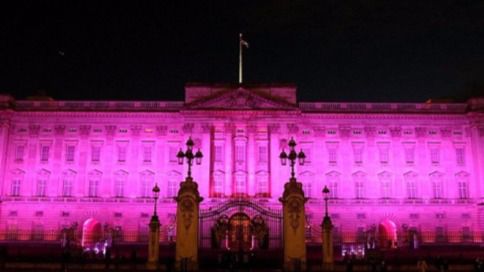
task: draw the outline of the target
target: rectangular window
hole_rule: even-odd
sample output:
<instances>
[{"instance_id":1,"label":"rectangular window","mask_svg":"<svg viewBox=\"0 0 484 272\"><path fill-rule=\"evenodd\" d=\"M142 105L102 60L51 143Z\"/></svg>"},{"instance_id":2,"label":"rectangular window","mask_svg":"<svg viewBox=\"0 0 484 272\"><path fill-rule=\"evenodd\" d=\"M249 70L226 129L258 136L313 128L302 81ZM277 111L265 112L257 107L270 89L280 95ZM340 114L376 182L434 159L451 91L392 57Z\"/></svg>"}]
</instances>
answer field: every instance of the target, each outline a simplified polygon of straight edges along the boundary
<instances>
[{"instance_id":1,"label":"rectangular window","mask_svg":"<svg viewBox=\"0 0 484 272\"><path fill-rule=\"evenodd\" d=\"M168 181L167 192L167 197L172 198L176 196L177 196L178 184L177 180L176 180L172 178Z\"/></svg>"},{"instance_id":2,"label":"rectangular window","mask_svg":"<svg viewBox=\"0 0 484 272\"><path fill-rule=\"evenodd\" d=\"M258 149L258 162L261 163L267 163L268 159L268 150L267 146L259 146Z\"/></svg>"},{"instance_id":3,"label":"rectangular window","mask_svg":"<svg viewBox=\"0 0 484 272\"><path fill-rule=\"evenodd\" d=\"M172 145L170 146L169 147L169 155L168 153L169 158L169 162L175 163L178 162L177 155L177 154L179 150L176 146Z\"/></svg>"},{"instance_id":4,"label":"rectangular window","mask_svg":"<svg viewBox=\"0 0 484 272\"><path fill-rule=\"evenodd\" d=\"M146 163L150 163L152 160L152 146L144 146L143 149L143 162Z\"/></svg>"},{"instance_id":5,"label":"rectangular window","mask_svg":"<svg viewBox=\"0 0 484 272\"><path fill-rule=\"evenodd\" d=\"M127 151L127 147L125 146L118 146L118 162L122 163L126 162Z\"/></svg>"},{"instance_id":6,"label":"rectangular window","mask_svg":"<svg viewBox=\"0 0 484 272\"><path fill-rule=\"evenodd\" d=\"M95 179L91 179L89 180L88 195L90 197L97 197L98 195L98 190L99 180Z\"/></svg>"},{"instance_id":7,"label":"rectangular window","mask_svg":"<svg viewBox=\"0 0 484 272\"><path fill-rule=\"evenodd\" d=\"M380 142L382 143L378 143L379 155L380 163L383 164L388 164L390 158L389 154L390 144L387 142Z\"/></svg>"},{"instance_id":8,"label":"rectangular window","mask_svg":"<svg viewBox=\"0 0 484 272\"><path fill-rule=\"evenodd\" d=\"M66 154L65 156L66 162L74 162L75 154L75 145L67 145L66 148Z\"/></svg>"},{"instance_id":9,"label":"rectangular window","mask_svg":"<svg viewBox=\"0 0 484 272\"><path fill-rule=\"evenodd\" d=\"M390 181L386 180L385 180L381 182L381 196L386 199L391 198L391 185Z\"/></svg>"},{"instance_id":10,"label":"rectangular window","mask_svg":"<svg viewBox=\"0 0 484 272\"><path fill-rule=\"evenodd\" d=\"M429 143L430 158L431 164L436 165L438 165L440 162L440 143L436 142L432 142L434 143Z\"/></svg>"},{"instance_id":11,"label":"rectangular window","mask_svg":"<svg viewBox=\"0 0 484 272\"><path fill-rule=\"evenodd\" d=\"M303 185L303 189L305 197L310 198L312 197L312 184L309 182L304 182Z\"/></svg>"},{"instance_id":12,"label":"rectangular window","mask_svg":"<svg viewBox=\"0 0 484 272\"><path fill-rule=\"evenodd\" d=\"M357 182L355 182L355 197L356 199L360 199L364 198L364 183L359 181Z\"/></svg>"},{"instance_id":13,"label":"rectangular window","mask_svg":"<svg viewBox=\"0 0 484 272\"><path fill-rule=\"evenodd\" d=\"M329 149L328 152L328 158L329 164L336 164L337 162L337 150L335 149Z\"/></svg>"},{"instance_id":14,"label":"rectangular window","mask_svg":"<svg viewBox=\"0 0 484 272\"><path fill-rule=\"evenodd\" d=\"M469 187L467 182L465 181L459 181L458 184L458 190L459 198L462 199L468 199L469 197Z\"/></svg>"},{"instance_id":15,"label":"rectangular window","mask_svg":"<svg viewBox=\"0 0 484 272\"><path fill-rule=\"evenodd\" d=\"M67 177L63 179L62 196L65 197L71 197L72 195L72 189L73 183L71 178Z\"/></svg>"},{"instance_id":16,"label":"rectangular window","mask_svg":"<svg viewBox=\"0 0 484 272\"><path fill-rule=\"evenodd\" d=\"M19 179L13 179L11 185L11 196L20 196L20 192L21 180Z\"/></svg>"},{"instance_id":17,"label":"rectangular window","mask_svg":"<svg viewBox=\"0 0 484 272\"><path fill-rule=\"evenodd\" d=\"M408 182L407 183L407 196L409 199L413 199L417 198L417 187L415 182L411 181L410 181Z\"/></svg>"},{"instance_id":18,"label":"rectangular window","mask_svg":"<svg viewBox=\"0 0 484 272\"><path fill-rule=\"evenodd\" d=\"M218 163L222 163L224 161L223 158L223 146L215 146L214 161Z\"/></svg>"},{"instance_id":19,"label":"rectangular window","mask_svg":"<svg viewBox=\"0 0 484 272\"><path fill-rule=\"evenodd\" d=\"M115 197L119 198L124 197L124 180L121 178L116 178L115 181L114 191L115 193Z\"/></svg>"},{"instance_id":20,"label":"rectangular window","mask_svg":"<svg viewBox=\"0 0 484 272\"><path fill-rule=\"evenodd\" d=\"M353 155L354 163L357 164L362 164L363 160L363 155L364 143L362 142L354 142L352 143L353 151Z\"/></svg>"},{"instance_id":21,"label":"rectangular window","mask_svg":"<svg viewBox=\"0 0 484 272\"><path fill-rule=\"evenodd\" d=\"M405 142L403 143L404 149L404 157L405 163L409 165L413 165L415 160L415 143L413 142Z\"/></svg>"},{"instance_id":22,"label":"rectangular window","mask_svg":"<svg viewBox=\"0 0 484 272\"><path fill-rule=\"evenodd\" d=\"M456 153L456 162L458 166L464 166L465 164L465 148L463 147L459 147L455 149Z\"/></svg>"},{"instance_id":23,"label":"rectangular window","mask_svg":"<svg viewBox=\"0 0 484 272\"><path fill-rule=\"evenodd\" d=\"M49 154L50 146L48 145L41 145L40 157L40 161L43 162L48 162L49 158Z\"/></svg>"},{"instance_id":24,"label":"rectangular window","mask_svg":"<svg viewBox=\"0 0 484 272\"><path fill-rule=\"evenodd\" d=\"M46 195L46 190L47 180L43 178L41 178L37 180L36 195L37 196L42 197Z\"/></svg>"},{"instance_id":25,"label":"rectangular window","mask_svg":"<svg viewBox=\"0 0 484 272\"><path fill-rule=\"evenodd\" d=\"M101 152L101 146L93 145L91 148L91 162L96 163L100 162Z\"/></svg>"},{"instance_id":26,"label":"rectangular window","mask_svg":"<svg viewBox=\"0 0 484 272\"><path fill-rule=\"evenodd\" d=\"M330 182L329 184L329 188L328 188L330 191L330 196L328 196L332 199L337 199L338 197L338 183L336 182Z\"/></svg>"},{"instance_id":27,"label":"rectangular window","mask_svg":"<svg viewBox=\"0 0 484 272\"><path fill-rule=\"evenodd\" d=\"M17 145L15 151L15 162L23 162L25 150L25 145Z\"/></svg>"},{"instance_id":28,"label":"rectangular window","mask_svg":"<svg viewBox=\"0 0 484 272\"><path fill-rule=\"evenodd\" d=\"M241 163L245 162L245 146L237 146L235 147L236 161L237 163Z\"/></svg>"}]
</instances>

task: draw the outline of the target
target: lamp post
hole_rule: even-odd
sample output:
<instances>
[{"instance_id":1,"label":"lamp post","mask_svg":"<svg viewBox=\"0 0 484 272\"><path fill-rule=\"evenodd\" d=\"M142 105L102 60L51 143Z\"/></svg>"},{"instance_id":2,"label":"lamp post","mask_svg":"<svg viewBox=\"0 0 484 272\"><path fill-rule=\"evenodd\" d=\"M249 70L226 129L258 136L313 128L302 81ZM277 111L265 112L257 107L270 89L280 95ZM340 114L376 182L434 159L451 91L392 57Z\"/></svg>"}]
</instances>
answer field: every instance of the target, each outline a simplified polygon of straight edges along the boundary
<instances>
[{"instance_id":1,"label":"lamp post","mask_svg":"<svg viewBox=\"0 0 484 272\"><path fill-rule=\"evenodd\" d=\"M184 152L180 147L180 151L177 153L177 157L179 165L182 165L184 162L184 158L188 159L187 160L188 168L188 173L187 175L190 180L191 178L191 168L193 164L193 159L197 165L200 165L203 157L203 155L199 148L199 150L195 154L194 155L193 150L194 143L190 136L186 143L187 148Z\"/></svg>"},{"instance_id":2,"label":"lamp post","mask_svg":"<svg viewBox=\"0 0 484 272\"><path fill-rule=\"evenodd\" d=\"M328 203L330 192L327 186L324 186L322 193L323 193L325 205L325 213L322 224L323 246L322 244L323 254L323 269L328 270L332 270L333 260L333 244L332 231L333 225L328 213Z\"/></svg>"},{"instance_id":3,"label":"lamp post","mask_svg":"<svg viewBox=\"0 0 484 272\"><path fill-rule=\"evenodd\" d=\"M297 161L298 159L299 165L304 165L306 156L302 150L298 153L295 149L296 145L297 145L294 139L291 136L291 139L288 144L289 148L289 154L286 153L284 149L283 150L280 154L281 165L285 166L287 164L287 160L291 161L290 162L291 172L291 177L290 181L296 181L294 167L296 163L296 159Z\"/></svg>"},{"instance_id":4,"label":"lamp post","mask_svg":"<svg viewBox=\"0 0 484 272\"><path fill-rule=\"evenodd\" d=\"M181 150L177 153L178 164L183 165L185 158L188 165L188 172L185 181L180 183L180 188L176 198L177 204L176 221L177 227L176 234L175 271L198 271L198 264L199 212L199 204L203 199L200 195L198 189L198 184L192 179L192 167L194 162L199 166L202 161L203 155L201 151L194 152L194 142L190 137L186 143L186 151Z\"/></svg>"},{"instance_id":5,"label":"lamp post","mask_svg":"<svg viewBox=\"0 0 484 272\"><path fill-rule=\"evenodd\" d=\"M154 207L153 214L150 221L149 226L150 231L149 236L148 255L148 259L147 268L153 270L158 268L159 256L159 238L160 226L159 219L157 215L157 202L159 197L160 189L156 183L153 189L152 188L154 203Z\"/></svg>"}]
</instances>

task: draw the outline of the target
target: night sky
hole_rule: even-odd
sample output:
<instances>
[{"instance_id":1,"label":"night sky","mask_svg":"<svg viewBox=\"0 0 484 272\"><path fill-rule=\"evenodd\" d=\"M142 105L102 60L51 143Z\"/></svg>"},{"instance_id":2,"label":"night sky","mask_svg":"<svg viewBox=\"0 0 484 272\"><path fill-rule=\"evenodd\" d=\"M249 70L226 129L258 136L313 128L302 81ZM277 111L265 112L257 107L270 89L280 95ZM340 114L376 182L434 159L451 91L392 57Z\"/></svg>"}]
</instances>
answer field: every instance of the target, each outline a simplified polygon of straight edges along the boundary
<instances>
[{"instance_id":1,"label":"night sky","mask_svg":"<svg viewBox=\"0 0 484 272\"><path fill-rule=\"evenodd\" d=\"M127 4L103 1L11 1L17 4L0 4L0 92L9 93L20 99L44 91L55 99L112 100L182 100L185 82L236 83L238 74L238 33L242 31L251 48L244 51L244 79L250 83L295 83L298 87L298 99L304 101L387 101L420 102L430 98L464 100L470 96L484 95L484 1L459 0L419 1L339 1L296 1L292 0L260 1L133 1Z\"/></svg>"}]
</instances>

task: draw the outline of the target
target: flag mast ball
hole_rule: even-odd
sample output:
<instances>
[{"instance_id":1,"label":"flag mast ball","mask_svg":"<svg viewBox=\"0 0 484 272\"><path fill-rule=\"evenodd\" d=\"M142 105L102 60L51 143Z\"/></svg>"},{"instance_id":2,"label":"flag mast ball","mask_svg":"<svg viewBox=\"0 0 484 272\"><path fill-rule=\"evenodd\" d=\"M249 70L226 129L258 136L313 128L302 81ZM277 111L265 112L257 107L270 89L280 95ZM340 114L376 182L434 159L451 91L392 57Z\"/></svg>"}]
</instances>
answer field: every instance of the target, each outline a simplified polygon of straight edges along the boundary
<instances>
[{"instance_id":1,"label":"flag mast ball","mask_svg":"<svg viewBox=\"0 0 484 272\"><path fill-rule=\"evenodd\" d=\"M244 45L247 49L249 46L249 45L244 39L243 41L242 33L239 33L239 84L242 84L243 80L242 73L242 55L243 47Z\"/></svg>"}]
</instances>

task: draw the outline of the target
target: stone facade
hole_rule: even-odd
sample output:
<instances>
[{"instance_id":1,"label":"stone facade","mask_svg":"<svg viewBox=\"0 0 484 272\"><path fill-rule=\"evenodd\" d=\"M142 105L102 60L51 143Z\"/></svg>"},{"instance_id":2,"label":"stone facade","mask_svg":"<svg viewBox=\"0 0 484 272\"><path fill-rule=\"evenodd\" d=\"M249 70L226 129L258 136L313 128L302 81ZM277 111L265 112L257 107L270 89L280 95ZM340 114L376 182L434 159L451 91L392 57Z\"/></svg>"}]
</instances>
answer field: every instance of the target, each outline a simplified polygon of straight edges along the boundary
<instances>
[{"instance_id":1,"label":"stone facade","mask_svg":"<svg viewBox=\"0 0 484 272\"><path fill-rule=\"evenodd\" d=\"M200 205L201 214L219 207L229 221L233 213L247 210L249 218L265 211L280 213L281 205L278 201L289 178L289 168L281 166L278 155L292 136L307 156L305 165L296 167L296 178L301 182L306 198L306 236L308 242L321 242L321 225L323 213L322 189L326 184L331 192L330 213L334 227L334 240L336 244L374 243L383 245L388 233L395 230L397 244L420 243L482 243L484 211L480 204L484 194L484 100L475 98L466 103L349 103L297 102L295 85L197 85L186 85L186 101L165 102L155 101L46 101L15 100L8 96L0 96L0 171L1 177L0 240L59 240L62 229L73 228L80 242L89 230L101 230L100 238L115 230L118 238L126 242L147 242L149 220L153 205L151 190L156 180L161 188L159 210L162 243L176 240L176 203L174 198L186 173L186 165L178 165L176 155L190 135L204 155L202 165L193 167L193 178L198 181L200 194L205 199ZM253 203L238 209L224 205L235 201L239 203ZM205 228L201 235L211 232ZM268 224L269 229L277 228Z\"/></svg>"}]
</instances>

